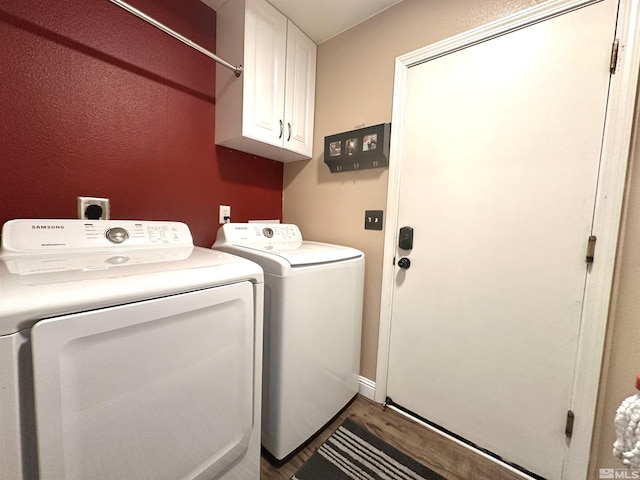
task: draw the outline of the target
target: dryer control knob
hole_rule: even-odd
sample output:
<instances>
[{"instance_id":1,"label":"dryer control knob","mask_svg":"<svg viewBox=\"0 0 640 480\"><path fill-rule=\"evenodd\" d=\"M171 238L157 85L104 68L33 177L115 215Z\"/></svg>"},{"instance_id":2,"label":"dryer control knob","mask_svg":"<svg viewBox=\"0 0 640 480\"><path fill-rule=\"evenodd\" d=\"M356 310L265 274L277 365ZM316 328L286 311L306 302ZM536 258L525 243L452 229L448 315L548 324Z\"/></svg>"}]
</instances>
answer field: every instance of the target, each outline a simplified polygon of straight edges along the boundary
<instances>
[{"instance_id":1,"label":"dryer control knob","mask_svg":"<svg viewBox=\"0 0 640 480\"><path fill-rule=\"evenodd\" d=\"M105 235L108 240L113 243L119 244L123 242L129 238L128 231L123 228L119 227L115 227L107 230Z\"/></svg>"}]
</instances>

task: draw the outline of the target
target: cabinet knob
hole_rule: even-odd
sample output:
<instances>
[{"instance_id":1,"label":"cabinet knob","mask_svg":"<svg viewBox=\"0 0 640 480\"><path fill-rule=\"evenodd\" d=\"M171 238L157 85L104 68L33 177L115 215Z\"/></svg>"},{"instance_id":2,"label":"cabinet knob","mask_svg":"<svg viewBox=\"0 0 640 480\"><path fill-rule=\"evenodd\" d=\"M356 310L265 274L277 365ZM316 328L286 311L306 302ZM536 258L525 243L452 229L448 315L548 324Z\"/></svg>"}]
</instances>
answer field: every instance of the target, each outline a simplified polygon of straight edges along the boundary
<instances>
[{"instance_id":1,"label":"cabinet knob","mask_svg":"<svg viewBox=\"0 0 640 480\"><path fill-rule=\"evenodd\" d=\"M280 128L280 133L278 139L282 138L283 134L283 121L281 120L279 120Z\"/></svg>"},{"instance_id":2,"label":"cabinet knob","mask_svg":"<svg viewBox=\"0 0 640 480\"><path fill-rule=\"evenodd\" d=\"M288 136L287 141L290 141L292 133L292 127L290 122L287 123L288 127Z\"/></svg>"}]
</instances>

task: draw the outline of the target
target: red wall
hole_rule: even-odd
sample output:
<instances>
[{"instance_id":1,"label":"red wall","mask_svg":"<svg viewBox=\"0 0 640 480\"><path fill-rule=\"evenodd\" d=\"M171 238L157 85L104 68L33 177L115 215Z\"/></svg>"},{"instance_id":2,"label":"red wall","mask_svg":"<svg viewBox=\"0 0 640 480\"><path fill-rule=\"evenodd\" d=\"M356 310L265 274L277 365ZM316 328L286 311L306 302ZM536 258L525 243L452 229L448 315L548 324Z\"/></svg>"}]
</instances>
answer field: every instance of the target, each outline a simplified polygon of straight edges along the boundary
<instances>
[{"instance_id":1,"label":"red wall","mask_svg":"<svg viewBox=\"0 0 640 480\"><path fill-rule=\"evenodd\" d=\"M211 246L218 228L218 204L232 205L232 221L282 218L282 164L214 145L215 101L215 62L151 26L107 0L0 0L0 223L13 218L76 218L76 195L110 198L112 219L179 220L188 224L198 245ZM129 0L130 4L210 50L215 51L215 12L198 0ZM240 59L227 59L233 64Z\"/></svg>"}]
</instances>

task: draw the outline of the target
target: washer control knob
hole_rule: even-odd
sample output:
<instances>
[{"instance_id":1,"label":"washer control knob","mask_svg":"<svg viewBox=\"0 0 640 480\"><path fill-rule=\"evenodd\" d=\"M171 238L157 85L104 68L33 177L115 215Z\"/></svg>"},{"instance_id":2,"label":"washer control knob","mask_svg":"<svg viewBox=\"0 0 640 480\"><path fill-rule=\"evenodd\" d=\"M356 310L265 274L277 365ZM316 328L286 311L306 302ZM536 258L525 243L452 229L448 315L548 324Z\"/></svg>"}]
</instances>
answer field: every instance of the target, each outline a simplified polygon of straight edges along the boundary
<instances>
[{"instance_id":1,"label":"washer control knob","mask_svg":"<svg viewBox=\"0 0 640 480\"><path fill-rule=\"evenodd\" d=\"M129 238L128 231L123 228L119 227L115 227L107 230L105 234L106 238L111 242L117 244L122 243Z\"/></svg>"}]
</instances>

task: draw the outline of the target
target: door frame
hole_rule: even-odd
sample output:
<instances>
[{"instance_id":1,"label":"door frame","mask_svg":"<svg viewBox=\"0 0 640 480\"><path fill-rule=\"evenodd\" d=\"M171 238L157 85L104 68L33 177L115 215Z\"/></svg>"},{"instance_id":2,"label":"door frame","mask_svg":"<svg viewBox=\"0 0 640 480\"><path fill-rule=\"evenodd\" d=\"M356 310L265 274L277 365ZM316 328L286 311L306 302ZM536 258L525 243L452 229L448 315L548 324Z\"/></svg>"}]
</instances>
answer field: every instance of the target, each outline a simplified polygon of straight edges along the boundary
<instances>
[{"instance_id":1,"label":"door frame","mask_svg":"<svg viewBox=\"0 0 640 480\"><path fill-rule=\"evenodd\" d=\"M616 73L612 75L605 121L599 180L597 188L592 235L598 236L597 259L588 270L583 311L580 328L571 408L576 417L570 448L565 459L564 479L585 479L587 474L610 299L632 135L640 61L640 0L620 0L616 37L619 41L619 55ZM393 262L397 249L398 214L404 109L408 69L419 64L551 18L596 3L601 0L551 0L539 5L398 57L395 62L391 142L387 200L387 219L384 238L383 267L377 364L374 400L382 404L386 400L395 269Z\"/></svg>"}]
</instances>

